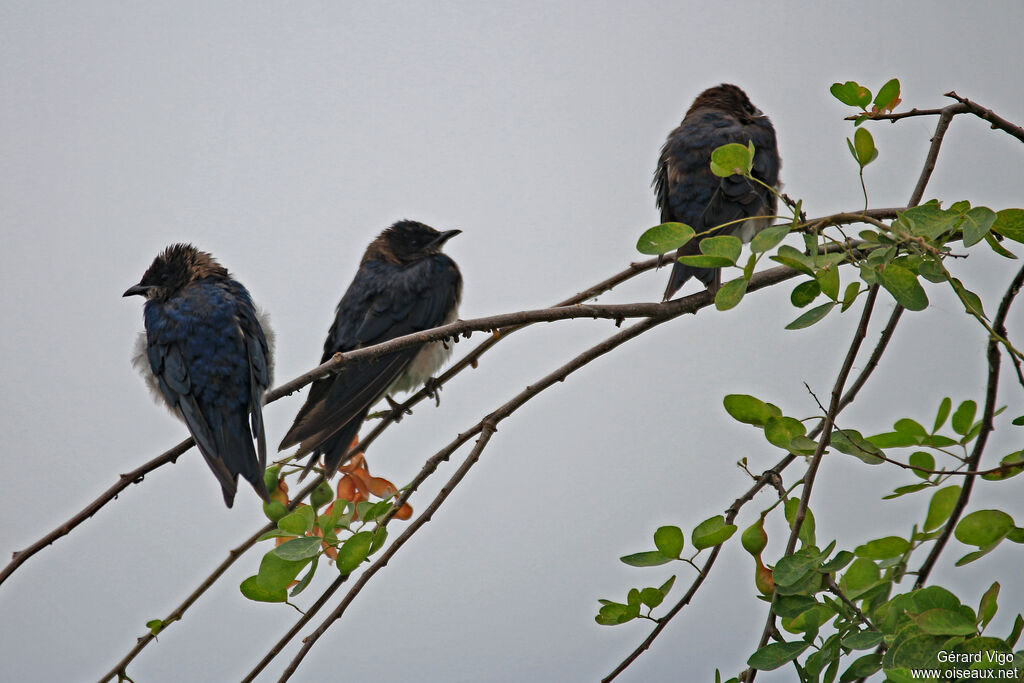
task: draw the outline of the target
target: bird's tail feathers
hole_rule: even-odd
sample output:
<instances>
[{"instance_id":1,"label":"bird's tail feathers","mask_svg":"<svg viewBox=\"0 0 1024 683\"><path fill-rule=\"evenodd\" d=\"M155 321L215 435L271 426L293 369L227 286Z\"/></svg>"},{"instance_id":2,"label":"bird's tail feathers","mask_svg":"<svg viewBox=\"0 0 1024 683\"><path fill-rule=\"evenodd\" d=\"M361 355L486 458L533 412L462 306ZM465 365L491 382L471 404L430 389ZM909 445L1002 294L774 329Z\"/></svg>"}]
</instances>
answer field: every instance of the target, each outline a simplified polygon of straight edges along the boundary
<instances>
[{"instance_id":1,"label":"bird's tail feathers","mask_svg":"<svg viewBox=\"0 0 1024 683\"><path fill-rule=\"evenodd\" d=\"M672 298L681 287L692 277L698 278L708 289L716 289L720 279L720 269L689 266L677 261L673 264L672 272L662 300L667 301Z\"/></svg>"}]
</instances>

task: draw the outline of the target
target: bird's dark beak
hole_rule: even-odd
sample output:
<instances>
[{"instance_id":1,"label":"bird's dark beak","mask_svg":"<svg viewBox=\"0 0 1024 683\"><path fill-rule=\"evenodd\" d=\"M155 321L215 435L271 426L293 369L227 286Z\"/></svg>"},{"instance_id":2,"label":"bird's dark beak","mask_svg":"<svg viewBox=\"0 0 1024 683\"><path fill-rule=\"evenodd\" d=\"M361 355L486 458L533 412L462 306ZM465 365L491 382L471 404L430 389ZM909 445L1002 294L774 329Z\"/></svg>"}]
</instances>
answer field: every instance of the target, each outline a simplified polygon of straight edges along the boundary
<instances>
[{"instance_id":1,"label":"bird's dark beak","mask_svg":"<svg viewBox=\"0 0 1024 683\"><path fill-rule=\"evenodd\" d=\"M135 284L124 292L122 296L125 297L136 295L146 296L150 287L139 284Z\"/></svg>"},{"instance_id":2,"label":"bird's dark beak","mask_svg":"<svg viewBox=\"0 0 1024 683\"><path fill-rule=\"evenodd\" d=\"M429 246L439 248L451 238L461 233L462 231L458 229L455 229L442 232L440 234Z\"/></svg>"}]
</instances>

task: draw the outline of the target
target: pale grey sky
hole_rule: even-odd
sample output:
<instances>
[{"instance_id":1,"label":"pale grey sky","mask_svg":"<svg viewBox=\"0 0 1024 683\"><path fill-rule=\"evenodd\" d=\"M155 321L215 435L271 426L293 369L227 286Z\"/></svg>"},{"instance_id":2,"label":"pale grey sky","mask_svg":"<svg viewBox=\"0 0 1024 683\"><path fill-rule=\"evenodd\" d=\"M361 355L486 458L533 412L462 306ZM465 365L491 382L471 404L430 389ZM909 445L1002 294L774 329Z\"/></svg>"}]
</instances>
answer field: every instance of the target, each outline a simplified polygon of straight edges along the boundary
<instances>
[{"instance_id":1,"label":"pale grey sky","mask_svg":"<svg viewBox=\"0 0 1024 683\"><path fill-rule=\"evenodd\" d=\"M0 354L5 522L0 529L0 551L9 554L53 528L130 470L184 438L185 429L152 401L128 362L142 303L120 298L163 246L189 240L218 257L270 313L278 335L277 379L288 380L316 363L333 310L370 238L403 216L465 232L447 246L465 276L462 318L550 305L636 260L635 238L658 220L649 183L660 145L698 92L723 80L741 85L777 126L785 187L813 215L858 208L862 196L844 138L853 132L828 85L853 78L873 88L897 75L906 107L939 107L951 88L1017 122L1024 121L1024 97L1014 70L1024 60L1018 3L541 3L63 3L0 2L0 218L5 243L0 253ZM802 381L826 397L856 320L851 313L798 333L782 329L796 314L785 285L750 296L735 311L688 316L645 335L554 387L502 424L483 458L430 524L381 572L303 664L298 680L456 681L595 680L608 673L648 633L645 622L610 628L594 624L598 598L622 599L630 586L657 585L677 572L676 598L693 575L686 567L628 568L617 557L646 549L660 524L693 525L723 510L749 484L733 463L744 455L760 471L780 457L756 430L730 421L720 404L724 393L753 393L800 417L816 412ZM30 560L0 588L0 680L72 681L97 679L127 652L149 619L164 617L237 544L263 523L257 498L244 488L230 512L195 451L131 488L76 531ZM373 471L401 485L427 456L525 386L615 330L607 320L537 326L506 341L444 389L440 409L424 404L377 443L370 454ZM872 434L907 414L929 424L942 395L982 400L985 337L947 293L930 286L931 308L906 316L890 355L844 421ZM227 681L241 678L298 616L288 606L249 603L236 586L257 569L263 548L252 552L129 667L135 681ZM753 594L751 559L733 541L697 598L621 681L712 680L716 666L734 676L756 644L766 610ZM820 537L852 547L870 538L907 533L922 500L879 498L912 476L836 457L825 461L813 502ZM1024 147L977 119L955 120L927 195L1002 208L1024 205ZM865 173L873 206L901 205L913 188L935 120L914 119L871 127L882 154ZM1003 634L1022 605L1021 546L1010 545L961 570L950 567L966 548L951 547L934 577L974 603L996 576L1005 582L994 630ZM1005 289L1013 264L982 254L956 266L961 276L989 294ZM974 506L1005 508L1024 522L1018 481L979 487ZM668 274L643 275L606 301L655 301ZM269 439L277 443L303 399L297 395L266 408ZM299 604L305 606L327 585L332 571L325 564ZM1000 400L1020 415L1021 388L1007 381ZM771 498L764 493L739 518L746 527ZM411 503L421 511L452 466ZM769 554L783 549L783 529L775 522ZM1015 447L998 432L990 456ZM275 680L294 645L260 680ZM1024 332L1016 313L1009 334Z\"/></svg>"}]
</instances>

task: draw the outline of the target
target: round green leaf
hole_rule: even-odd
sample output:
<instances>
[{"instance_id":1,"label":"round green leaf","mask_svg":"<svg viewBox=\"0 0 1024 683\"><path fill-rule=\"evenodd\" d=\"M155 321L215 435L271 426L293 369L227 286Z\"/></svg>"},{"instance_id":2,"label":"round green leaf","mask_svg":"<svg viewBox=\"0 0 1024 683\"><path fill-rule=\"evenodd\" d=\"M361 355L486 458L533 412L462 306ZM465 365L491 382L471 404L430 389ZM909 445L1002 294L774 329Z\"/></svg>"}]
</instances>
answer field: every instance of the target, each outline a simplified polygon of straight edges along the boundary
<instances>
[{"instance_id":1,"label":"round green leaf","mask_svg":"<svg viewBox=\"0 0 1024 683\"><path fill-rule=\"evenodd\" d=\"M790 441L797 436L802 436L806 434L806 429L802 422L791 417L783 416L779 417L773 416L765 424L764 431L766 439L775 446L788 450L790 445Z\"/></svg>"},{"instance_id":2,"label":"round green leaf","mask_svg":"<svg viewBox=\"0 0 1024 683\"><path fill-rule=\"evenodd\" d=\"M702 522L695 528L691 535L692 542L696 549L700 550L706 548L718 545L726 541L734 534L737 528L734 524L726 524L723 515L718 515Z\"/></svg>"},{"instance_id":3,"label":"round green leaf","mask_svg":"<svg viewBox=\"0 0 1024 683\"><path fill-rule=\"evenodd\" d=\"M717 310L722 311L728 310L734 308L742 299L746 292L747 284L746 278L740 277L724 284L716 293L715 298L715 303Z\"/></svg>"},{"instance_id":4,"label":"round green leaf","mask_svg":"<svg viewBox=\"0 0 1024 683\"><path fill-rule=\"evenodd\" d=\"M908 310L915 311L924 310L928 305L928 298L923 288L918 281L916 275L911 271L894 263L890 263L878 271L878 277L881 284L894 298L898 303Z\"/></svg>"},{"instance_id":5,"label":"round green leaf","mask_svg":"<svg viewBox=\"0 0 1024 683\"><path fill-rule=\"evenodd\" d=\"M730 265L735 264L742 250L742 243L739 238L731 235L722 235L714 237L706 238L700 242L699 247L702 254L709 256L724 258L730 260Z\"/></svg>"},{"instance_id":6,"label":"round green leaf","mask_svg":"<svg viewBox=\"0 0 1024 683\"><path fill-rule=\"evenodd\" d=\"M685 224L676 222L668 222L653 227L644 232L638 240L636 247L639 252L648 255L658 255L670 252L684 245L694 236L695 232L691 227Z\"/></svg>"},{"instance_id":7,"label":"round green leaf","mask_svg":"<svg viewBox=\"0 0 1024 683\"><path fill-rule=\"evenodd\" d=\"M953 415L951 424L953 429L957 434L966 435L970 430L973 424L977 408L976 402L971 400L967 400L961 403Z\"/></svg>"},{"instance_id":8,"label":"round green leaf","mask_svg":"<svg viewBox=\"0 0 1024 683\"><path fill-rule=\"evenodd\" d=\"M974 635L976 631L976 625L973 619L968 619L958 611L937 608L925 611L912 617L917 624L924 632L934 635Z\"/></svg>"},{"instance_id":9,"label":"round green leaf","mask_svg":"<svg viewBox=\"0 0 1024 683\"><path fill-rule=\"evenodd\" d=\"M748 174L753 162L753 155L749 147L736 143L730 143L714 149L712 153L710 166L712 173L720 177L728 177L735 174L742 175Z\"/></svg>"},{"instance_id":10,"label":"round green leaf","mask_svg":"<svg viewBox=\"0 0 1024 683\"><path fill-rule=\"evenodd\" d=\"M1024 243L1024 209L1016 208L1008 208L997 212L995 222L991 225L991 230L1001 235L1014 241Z\"/></svg>"},{"instance_id":11,"label":"round green leaf","mask_svg":"<svg viewBox=\"0 0 1024 683\"><path fill-rule=\"evenodd\" d=\"M349 574L361 564L367 558L374 535L368 531L360 531L347 539L338 550L337 566L341 574Z\"/></svg>"},{"instance_id":12,"label":"round green leaf","mask_svg":"<svg viewBox=\"0 0 1024 683\"><path fill-rule=\"evenodd\" d=\"M791 302L795 307L802 308L810 304L821 292L820 285L816 279L806 281L802 282L795 287L790 296Z\"/></svg>"},{"instance_id":13,"label":"round green leaf","mask_svg":"<svg viewBox=\"0 0 1024 683\"><path fill-rule=\"evenodd\" d=\"M953 535L964 544L982 547L988 546L999 541L1014 529L1014 521L1010 515L1000 510L978 510L963 517L957 525Z\"/></svg>"},{"instance_id":14,"label":"round green leaf","mask_svg":"<svg viewBox=\"0 0 1024 683\"><path fill-rule=\"evenodd\" d=\"M254 601L267 602L285 602L287 599L287 592L285 588L271 589L265 588L258 583L256 576L250 576L241 583L240 588L242 594L247 598Z\"/></svg>"},{"instance_id":15,"label":"round green leaf","mask_svg":"<svg viewBox=\"0 0 1024 683\"><path fill-rule=\"evenodd\" d=\"M989 233L997 218L997 213L986 207L974 207L966 213L964 222L962 226L964 247L969 247L979 242Z\"/></svg>"},{"instance_id":16,"label":"round green leaf","mask_svg":"<svg viewBox=\"0 0 1024 683\"><path fill-rule=\"evenodd\" d=\"M890 536L873 540L863 545L857 547L854 552L859 557L875 560L879 560L901 556L912 546L907 540L896 536Z\"/></svg>"},{"instance_id":17,"label":"round green leaf","mask_svg":"<svg viewBox=\"0 0 1024 683\"><path fill-rule=\"evenodd\" d=\"M858 128L855 132L853 146L855 152L855 156L859 164L863 168L878 157L878 151L874 143L871 133L865 128Z\"/></svg>"},{"instance_id":18,"label":"round green leaf","mask_svg":"<svg viewBox=\"0 0 1024 683\"><path fill-rule=\"evenodd\" d=\"M872 99L870 90L853 81L848 81L844 83L833 83L830 89L832 95L845 104L862 109L865 109Z\"/></svg>"},{"instance_id":19,"label":"round green leaf","mask_svg":"<svg viewBox=\"0 0 1024 683\"><path fill-rule=\"evenodd\" d=\"M758 232L753 238L750 243L750 248L752 252L757 253L765 252L773 248L781 242L788 234L791 226L787 224L770 226Z\"/></svg>"},{"instance_id":20,"label":"round green leaf","mask_svg":"<svg viewBox=\"0 0 1024 683\"><path fill-rule=\"evenodd\" d=\"M662 526L657 529L654 534L654 538L655 544L659 552L663 555L670 558L678 558L684 546L684 535L680 528L676 526Z\"/></svg>"}]
</instances>

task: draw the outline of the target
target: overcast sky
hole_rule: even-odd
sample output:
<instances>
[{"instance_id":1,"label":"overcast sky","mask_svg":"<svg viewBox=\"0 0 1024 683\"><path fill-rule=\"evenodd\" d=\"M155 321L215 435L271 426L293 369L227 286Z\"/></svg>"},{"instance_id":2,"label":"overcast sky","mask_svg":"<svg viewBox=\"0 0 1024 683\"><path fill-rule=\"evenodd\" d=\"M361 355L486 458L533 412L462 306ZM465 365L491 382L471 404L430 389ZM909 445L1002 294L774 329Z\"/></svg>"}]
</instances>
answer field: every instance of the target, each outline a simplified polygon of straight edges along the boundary
<instances>
[{"instance_id":1,"label":"overcast sky","mask_svg":"<svg viewBox=\"0 0 1024 683\"><path fill-rule=\"evenodd\" d=\"M398 218L465 231L446 247L465 275L461 318L543 307L617 272L636 258L636 236L658 221L650 181L659 147L699 91L724 81L739 84L776 124L786 190L813 216L860 207L861 192L846 144L848 110L827 93L831 82L855 79L875 89L893 75L902 79L904 107L940 107L951 88L1016 122L1024 121L1019 3L686 3L682 2L224 3L5 2L0 2L0 316L0 432L4 437L0 549L7 557L65 520L128 471L183 439L186 429L152 401L128 359L142 321L141 300L120 298L166 244L188 240L218 257L272 315L278 338L277 378L286 381L315 365L336 304L370 239ZM782 330L796 314L785 285L752 295L730 313L703 312L657 328L550 389L502 424L478 465L430 522L376 578L306 660L296 680L456 681L592 681L605 675L647 635L649 623L600 628L594 622L598 598L624 599L628 587L656 585L677 572L676 598L694 576L686 566L630 569L616 558L651 547L650 535L661 523L692 527L725 509L749 484L736 459L761 472L781 457L756 429L732 422L720 405L724 393L753 393L802 418L817 411L802 382L826 398L856 321L856 310L799 333ZM0 590L0 680L75 681L97 679L128 651L148 620L165 616L240 542L265 522L252 490L241 488L233 510L225 510L215 480L194 450L131 488L84 525L28 561ZM425 403L372 447L370 468L401 486L429 455L527 385L615 330L611 321L575 321L536 326L509 339L443 390L440 409ZM930 285L931 308L905 317L890 354L843 423L874 434L905 415L930 425L941 396L983 401L985 335L944 290ZM247 555L128 668L135 681L227 681L240 679L298 617L288 606L251 603L237 585L257 568L266 543ZM624 681L713 680L715 667L734 676L756 644L766 613L752 586L752 560L733 540L695 601L623 677ZM912 475L829 455L812 499L820 539L851 547L881 535L907 534L925 499L879 500ZM1024 147L978 119L955 120L927 195L1001 208L1024 205ZM865 173L872 206L903 205L913 189L935 120L871 126L881 154ZM933 577L973 604L996 577L1004 584L994 632L1003 636L1022 605L1021 547L1009 544L963 570L950 567L967 549L953 541ZM1012 278L1014 264L982 253L954 266L971 287L996 296ZM1003 507L1024 523L1019 482L977 487L973 507ZM656 301L668 275L648 272L602 301ZM269 441L278 442L304 398L298 394L266 408ZM1022 390L1008 376L999 398L1020 415ZM994 438L987 464L1017 446L1005 429ZM453 469L449 465L412 502L418 513ZM326 563L299 604L307 606L332 578ZM764 492L739 517L744 528L772 501ZM767 556L781 554L785 536L776 519ZM893 304L883 293L870 340ZM296 644L260 680L276 680ZM1009 320L1010 336L1024 334L1019 310Z\"/></svg>"}]
</instances>

